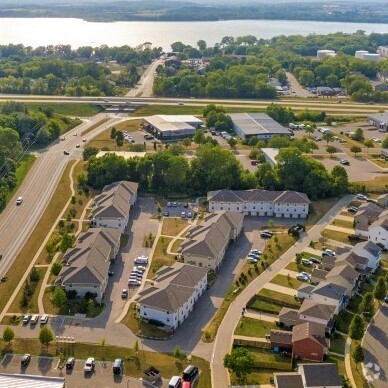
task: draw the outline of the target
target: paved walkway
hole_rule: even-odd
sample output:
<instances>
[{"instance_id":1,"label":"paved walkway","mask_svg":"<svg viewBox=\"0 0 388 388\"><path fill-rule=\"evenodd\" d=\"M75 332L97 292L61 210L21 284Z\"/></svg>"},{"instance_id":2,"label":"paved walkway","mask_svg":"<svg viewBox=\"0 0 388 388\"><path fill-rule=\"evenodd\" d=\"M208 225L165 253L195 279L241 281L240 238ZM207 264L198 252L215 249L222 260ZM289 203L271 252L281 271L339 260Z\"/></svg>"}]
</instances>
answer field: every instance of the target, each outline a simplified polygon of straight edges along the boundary
<instances>
[{"instance_id":1,"label":"paved walkway","mask_svg":"<svg viewBox=\"0 0 388 388\"><path fill-rule=\"evenodd\" d=\"M354 217L350 216L347 216L339 214L339 215L336 216L335 219L340 220L352 222L354 221Z\"/></svg>"},{"instance_id":2,"label":"paved walkway","mask_svg":"<svg viewBox=\"0 0 388 388\"><path fill-rule=\"evenodd\" d=\"M288 275L293 278L297 278L296 277L298 274L298 272L292 271L285 268L283 269L279 272L279 273L283 275L288 276Z\"/></svg>"},{"instance_id":3,"label":"paved walkway","mask_svg":"<svg viewBox=\"0 0 388 388\"><path fill-rule=\"evenodd\" d=\"M313 248L308 246L304 250L304 252L308 253L321 257L322 253L322 251L318 249Z\"/></svg>"},{"instance_id":4,"label":"paved walkway","mask_svg":"<svg viewBox=\"0 0 388 388\"><path fill-rule=\"evenodd\" d=\"M262 321L271 322L275 322L279 321L279 319L278 315L266 313L264 312L260 312L252 310L246 310L244 316L247 317L260 320Z\"/></svg>"},{"instance_id":5,"label":"paved walkway","mask_svg":"<svg viewBox=\"0 0 388 388\"><path fill-rule=\"evenodd\" d=\"M354 198L351 194L340 199L317 223L307 233L302 235L301 239L298 241L265 271L248 285L232 303L220 325L213 349L213 353L211 363L212 386L227 387L230 382L228 372L223 365L223 358L231 349L233 334L240 318L242 308L246 306L251 297L265 287L270 280L282 269L288 265L293 260L297 253L306 249L312 240L318 241L322 231L334 218L337 213L342 210L343 206L347 204Z\"/></svg>"},{"instance_id":6,"label":"paved walkway","mask_svg":"<svg viewBox=\"0 0 388 388\"><path fill-rule=\"evenodd\" d=\"M178 240L184 240L184 237L183 237L189 229L193 226L197 224L197 219L198 221L197 217L194 221L188 223L188 224L179 234L175 236L171 236L172 238L166 249L167 254L171 254L174 255L178 253L176 252L172 252L171 250L173 246L174 243Z\"/></svg>"},{"instance_id":7,"label":"paved walkway","mask_svg":"<svg viewBox=\"0 0 388 388\"><path fill-rule=\"evenodd\" d=\"M355 233L354 229L342 227L334 225L328 225L326 228L326 229L343 233L350 234L355 234Z\"/></svg>"},{"instance_id":8,"label":"paved walkway","mask_svg":"<svg viewBox=\"0 0 388 388\"><path fill-rule=\"evenodd\" d=\"M350 352L350 348L352 340L348 335L345 345L345 368L348 379L352 387L357 388L358 388L355 383L352 372L350 358L351 357Z\"/></svg>"},{"instance_id":9,"label":"paved walkway","mask_svg":"<svg viewBox=\"0 0 388 388\"><path fill-rule=\"evenodd\" d=\"M297 290L288 287L282 286L272 283L268 282L261 288L265 288L274 291L282 293L288 295L293 296L296 294Z\"/></svg>"},{"instance_id":10,"label":"paved walkway","mask_svg":"<svg viewBox=\"0 0 388 388\"><path fill-rule=\"evenodd\" d=\"M246 336L238 335L234 335L233 338L236 339L259 342L268 343L268 341L264 338L256 337ZM217 385L214 387L218 387Z\"/></svg>"}]
</instances>

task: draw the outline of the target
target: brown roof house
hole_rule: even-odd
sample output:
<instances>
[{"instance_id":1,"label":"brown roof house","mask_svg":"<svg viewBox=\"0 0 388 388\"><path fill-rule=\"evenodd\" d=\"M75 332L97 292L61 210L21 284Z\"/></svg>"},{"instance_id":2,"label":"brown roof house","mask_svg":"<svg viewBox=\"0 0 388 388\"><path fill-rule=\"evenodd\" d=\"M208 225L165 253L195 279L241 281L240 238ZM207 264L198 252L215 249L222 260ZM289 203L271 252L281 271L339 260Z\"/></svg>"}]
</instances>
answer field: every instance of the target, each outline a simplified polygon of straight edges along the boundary
<instances>
[{"instance_id":1,"label":"brown roof house","mask_svg":"<svg viewBox=\"0 0 388 388\"><path fill-rule=\"evenodd\" d=\"M360 278L360 273L355 270L351 265L345 264L339 264L334 267L326 276L326 281L333 284L336 284L345 288L346 288L345 294L350 297L353 296L358 286L358 282Z\"/></svg>"},{"instance_id":2,"label":"brown roof house","mask_svg":"<svg viewBox=\"0 0 388 388\"><path fill-rule=\"evenodd\" d=\"M148 285L139 293L138 306L139 316L143 319L157 321L174 330L183 323L193 309L195 304L201 295L205 292L207 285L207 277L208 269L181 263L175 263L170 267L163 267L158 271L153 279L154 285Z\"/></svg>"},{"instance_id":3,"label":"brown roof house","mask_svg":"<svg viewBox=\"0 0 388 388\"><path fill-rule=\"evenodd\" d=\"M115 259L120 247L120 239L121 233L119 230L111 228L95 228L88 231L80 236L75 246L67 251L61 261L63 266L55 282L67 291L76 291L78 296L82 296L88 293L96 294L96 300L100 303L103 298L108 281L108 274L111 261Z\"/></svg>"},{"instance_id":4,"label":"brown roof house","mask_svg":"<svg viewBox=\"0 0 388 388\"><path fill-rule=\"evenodd\" d=\"M101 194L95 197L94 202L94 206L92 212L92 225L96 227L104 227L117 228L123 232L128 224L130 210L135 204L137 197L138 183L126 181L122 181L118 182L115 182L109 185L105 186Z\"/></svg>"},{"instance_id":5,"label":"brown roof house","mask_svg":"<svg viewBox=\"0 0 388 388\"><path fill-rule=\"evenodd\" d=\"M208 192L207 197L209 204L209 211L214 211L227 210L244 213L245 215L260 216L271 216L289 218L306 218L308 214L310 201L306 194L294 191L271 191L265 190L254 189L250 190L221 190Z\"/></svg>"},{"instance_id":6,"label":"brown roof house","mask_svg":"<svg viewBox=\"0 0 388 388\"><path fill-rule=\"evenodd\" d=\"M319 324L310 322L306 322L294 327L292 332L293 358L297 358L312 361L323 361L324 357L327 353L330 346L330 340L325 337L325 326Z\"/></svg>"},{"instance_id":7,"label":"brown roof house","mask_svg":"<svg viewBox=\"0 0 388 388\"><path fill-rule=\"evenodd\" d=\"M185 263L202 267L209 269L217 270L220 266L225 256L226 251L230 243L235 241L241 233L243 226L244 214L230 211L220 211L208 215L204 218L204 222L199 225L193 227L188 231L186 239L180 248L181 257Z\"/></svg>"},{"instance_id":8,"label":"brown roof house","mask_svg":"<svg viewBox=\"0 0 388 388\"><path fill-rule=\"evenodd\" d=\"M379 217L384 210L381 206L375 204L370 202L364 202L358 209L358 211L354 217L354 222L355 234L361 237L368 238L368 230L370 225L379 218Z\"/></svg>"}]
</instances>

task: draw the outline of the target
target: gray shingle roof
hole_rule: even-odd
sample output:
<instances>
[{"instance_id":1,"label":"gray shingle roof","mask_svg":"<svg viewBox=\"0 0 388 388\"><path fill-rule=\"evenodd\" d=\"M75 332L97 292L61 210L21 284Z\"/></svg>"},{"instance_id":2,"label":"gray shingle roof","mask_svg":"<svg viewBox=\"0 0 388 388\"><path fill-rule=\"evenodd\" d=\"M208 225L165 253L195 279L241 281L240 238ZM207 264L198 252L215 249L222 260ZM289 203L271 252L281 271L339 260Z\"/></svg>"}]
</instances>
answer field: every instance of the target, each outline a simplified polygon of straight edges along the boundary
<instances>
[{"instance_id":1,"label":"gray shingle roof","mask_svg":"<svg viewBox=\"0 0 388 388\"><path fill-rule=\"evenodd\" d=\"M320 319L329 320L332 316L333 315L335 310L335 306L320 303L310 300L305 299L302 304L299 310L299 314L302 314L307 316L316 318Z\"/></svg>"},{"instance_id":2,"label":"gray shingle roof","mask_svg":"<svg viewBox=\"0 0 388 388\"><path fill-rule=\"evenodd\" d=\"M316 294L320 295L336 300L341 300L346 292L346 288L335 284L328 283L323 281L324 282L321 282L316 286L312 292L312 294Z\"/></svg>"},{"instance_id":3,"label":"gray shingle roof","mask_svg":"<svg viewBox=\"0 0 388 388\"><path fill-rule=\"evenodd\" d=\"M274 380L276 383L276 387L279 388L304 388L302 377L299 373L274 373Z\"/></svg>"},{"instance_id":4,"label":"gray shingle roof","mask_svg":"<svg viewBox=\"0 0 388 388\"><path fill-rule=\"evenodd\" d=\"M359 273L349 265L345 264L338 264L327 274L326 278L329 282L331 278L339 276L341 277L350 283L352 283L357 279L359 278Z\"/></svg>"},{"instance_id":5,"label":"gray shingle roof","mask_svg":"<svg viewBox=\"0 0 388 388\"><path fill-rule=\"evenodd\" d=\"M329 388L331 387L342 386L342 381L338 373L337 365L333 363L321 363L317 364L299 364L299 372L304 375L304 379L306 384L306 388L313 387L324 387Z\"/></svg>"},{"instance_id":6,"label":"gray shingle roof","mask_svg":"<svg viewBox=\"0 0 388 388\"><path fill-rule=\"evenodd\" d=\"M232 202L236 203L245 202L260 202L283 203L300 203L305 204L310 202L306 194L304 193L293 191L273 191L265 190L253 189L251 190L221 190L208 192L207 197L208 201L223 202Z\"/></svg>"},{"instance_id":7,"label":"gray shingle roof","mask_svg":"<svg viewBox=\"0 0 388 388\"><path fill-rule=\"evenodd\" d=\"M379 255L382 250L380 247L371 241L366 241L357 244L357 248L361 248L365 250L371 254L376 257Z\"/></svg>"}]
</instances>

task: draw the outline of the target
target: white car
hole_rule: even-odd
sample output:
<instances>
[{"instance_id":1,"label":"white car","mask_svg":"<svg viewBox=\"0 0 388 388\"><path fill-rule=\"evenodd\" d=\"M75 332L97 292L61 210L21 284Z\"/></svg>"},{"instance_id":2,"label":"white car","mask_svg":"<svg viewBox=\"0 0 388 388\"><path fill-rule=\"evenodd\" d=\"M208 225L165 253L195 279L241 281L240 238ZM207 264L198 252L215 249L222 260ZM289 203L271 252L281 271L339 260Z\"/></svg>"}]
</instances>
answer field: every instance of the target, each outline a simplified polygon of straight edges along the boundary
<instances>
[{"instance_id":1,"label":"white car","mask_svg":"<svg viewBox=\"0 0 388 388\"><path fill-rule=\"evenodd\" d=\"M135 270L139 271L143 273L146 271L146 267L144 266L136 266L132 269L135 271Z\"/></svg>"},{"instance_id":2,"label":"white car","mask_svg":"<svg viewBox=\"0 0 388 388\"><path fill-rule=\"evenodd\" d=\"M361 200L365 200L368 198L364 195L362 194L358 194L357 193L356 198Z\"/></svg>"},{"instance_id":3,"label":"white car","mask_svg":"<svg viewBox=\"0 0 388 388\"><path fill-rule=\"evenodd\" d=\"M20 196L19 196L16 201L16 205L18 205L18 206L22 204L23 200L24 199Z\"/></svg>"},{"instance_id":4,"label":"white car","mask_svg":"<svg viewBox=\"0 0 388 388\"><path fill-rule=\"evenodd\" d=\"M80 144L76 144L76 148L80 148Z\"/></svg>"},{"instance_id":5,"label":"white car","mask_svg":"<svg viewBox=\"0 0 388 388\"><path fill-rule=\"evenodd\" d=\"M37 315L33 315L31 318L31 322L30 320L31 325L33 325L37 324L37 323L39 320L39 316Z\"/></svg>"},{"instance_id":6,"label":"white car","mask_svg":"<svg viewBox=\"0 0 388 388\"><path fill-rule=\"evenodd\" d=\"M249 252L252 254L256 255L260 255L263 253L261 251L256 249L253 249Z\"/></svg>"},{"instance_id":7,"label":"white car","mask_svg":"<svg viewBox=\"0 0 388 388\"><path fill-rule=\"evenodd\" d=\"M90 357L86 360L84 368L84 370L85 373L89 373L93 371L95 367L95 362L94 358Z\"/></svg>"},{"instance_id":8,"label":"white car","mask_svg":"<svg viewBox=\"0 0 388 388\"><path fill-rule=\"evenodd\" d=\"M49 315L46 314L42 315L42 316L40 320L41 325L42 324L46 324L48 321L48 316Z\"/></svg>"},{"instance_id":9,"label":"white car","mask_svg":"<svg viewBox=\"0 0 388 388\"><path fill-rule=\"evenodd\" d=\"M249 257L248 260L249 263L254 264L258 263L258 259L251 257Z\"/></svg>"},{"instance_id":10,"label":"white car","mask_svg":"<svg viewBox=\"0 0 388 388\"><path fill-rule=\"evenodd\" d=\"M326 249L322 252L330 256L335 256L336 254L336 252L330 249Z\"/></svg>"},{"instance_id":11,"label":"white car","mask_svg":"<svg viewBox=\"0 0 388 388\"><path fill-rule=\"evenodd\" d=\"M378 137L373 137L372 140L373 141L377 143L381 143L381 139L377 138Z\"/></svg>"},{"instance_id":12,"label":"white car","mask_svg":"<svg viewBox=\"0 0 388 388\"><path fill-rule=\"evenodd\" d=\"M132 279L128 281L128 285L130 286L137 287L141 285L141 284L142 283L137 280L132 280Z\"/></svg>"},{"instance_id":13,"label":"white car","mask_svg":"<svg viewBox=\"0 0 388 388\"><path fill-rule=\"evenodd\" d=\"M298 273L297 277L296 275L297 280L304 281L309 281L310 279L310 277L305 275L306 274L300 273Z\"/></svg>"}]
</instances>

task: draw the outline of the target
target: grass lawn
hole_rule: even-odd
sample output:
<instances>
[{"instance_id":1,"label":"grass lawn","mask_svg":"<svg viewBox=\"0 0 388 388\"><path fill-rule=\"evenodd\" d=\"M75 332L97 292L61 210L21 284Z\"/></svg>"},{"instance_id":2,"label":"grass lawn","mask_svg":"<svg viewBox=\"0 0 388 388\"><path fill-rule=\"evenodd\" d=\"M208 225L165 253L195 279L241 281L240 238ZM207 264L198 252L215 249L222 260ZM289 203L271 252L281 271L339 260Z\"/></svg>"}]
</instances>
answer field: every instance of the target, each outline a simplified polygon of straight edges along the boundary
<instances>
[{"instance_id":1,"label":"grass lawn","mask_svg":"<svg viewBox=\"0 0 388 388\"><path fill-rule=\"evenodd\" d=\"M388 175L380 175L369 181L365 181L357 182L358 183L365 186L367 191L379 193L385 193L386 191L386 185L388 185Z\"/></svg>"},{"instance_id":2,"label":"grass lawn","mask_svg":"<svg viewBox=\"0 0 388 388\"><path fill-rule=\"evenodd\" d=\"M78 342L71 346L70 345L64 357L73 356L77 359L84 360L92 354L96 360L114 361L117 357L125 360L124 365L124 373L132 377L140 378L144 369L151 365L160 370L164 378L169 378L174 375L181 375L184 368L190 364L198 365L201 373L197 388L211 388L210 366L208 362L201 358L192 355L190 361L185 358L179 359L172 356L172 354L141 350L136 354L133 349L114 346L84 343ZM38 339L17 339L12 342L12 352L16 354L22 354L27 352L33 355L40 355L57 356L55 345L51 344L47 350L43 348ZM0 341L1 351L5 351L6 345L2 339Z\"/></svg>"},{"instance_id":3,"label":"grass lawn","mask_svg":"<svg viewBox=\"0 0 388 388\"><path fill-rule=\"evenodd\" d=\"M250 308L256 311L261 311L274 314L279 314L282 308L282 306L273 303L258 299L255 299Z\"/></svg>"},{"instance_id":4,"label":"grass lawn","mask_svg":"<svg viewBox=\"0 0 388 388\"><path fill-rule=\"evenodd\" d=\"M342 310L338 315L336 319L336 326L337 330L343 333L348 334L349 330L349 327L354 315L344 310Z\"/></svg>"},{"instance_id":5,"label":"grass lawn","mask_svg":"<svg viewBox=\"0 0 388 388\"><path fill-rule=\"evenodd\" d=\"M175 261L175 256L166 253L166 250L169 244L172 240L172 238L165 237L161 236L158 241L152 258L150 268L147 275L147 278L153 278L156 272L163 266L171 266Z\"/></svg>"},{"instance_id":6,"label":"grass lawn","mask_svg":"<svg viewBox=\"0 0 388 388\"><path fill-rule=\"evenodd\" d=\"M299 272L302 271L310 273L312 273L313 268L312 266L308 266L301 264L298 266L296 262L297 261L293 261L287 265L286 268L287 269L291 271Z\"/></svg>"},{"instance_id":7,"label":"grass lawn","mask_svg":"<svg viewBox=\"0 0 388 388\"><path fill-rule=\"evenodd\" d=\"M388 168L388 161L385 160L378 157L371 157L367 159L370 159L371 161L372 162L380 167L384 168Z\"/></svg>"},{"instance_id":8,"label":"grass lawn","mask_svg":"<svg viewBox=\"0 0 388 388\"><path fill-rule=\"evenodd\" d=\"M306 227L307 231L309 229L317 223L319 219L323 217L335 204L336 200L332 198L333 199L328 199L322 200L312 201L310 205L309 215L306 223Z\"/></svg>"},{"instance_id":9,"label":"grass lawn","mask_svg":"<svg viewBox=\"0 0 388 388\"><path fill-rule=\"evenodd\" d=\"M231 384L234 385L267 385L271 384L271 379L273 379L274 370L270 369L255 368L252 373L248 374L244 380L240 379L233 373L230 374L231 380Z\"/></svg>"},{"instance_id":10,"label":"grass lawn","mask_svg":"<svg viewBox=\"0 0 388 388\"><path fill-rule=\"evenodd\" d=\"M260 290L260 292L256 295L261 296L262 296L273 299L277 304L282 305L284 302L293 305L297 308L300 306L300 302L297 300L292 296L288 295L275 291L264 288Z\"/></svg>"},{"instance_id":11,"label":"grass lawn","mask_svg":"<svg viewBox=\"0 0 388 388\"><path fill-rule=\"evenodd\" d=\"M278 274L269 282L281 286L295 289L296 291L302 284L306 284L305 283L296 279L291 277L289 278L285 275Z\"/></svg>"},{"instance_id":12,"label":"grass lawn","mask_svg":"<svg viewBox=\"0 0 388 388\"><path fill-rule=\"evenodd\" d=\"M163 339L169 338L170 335L166 332L153 325L149 324L143 320L139 320L136 316L136 304L132 303L129 309L128 313L121 322L127 326L135 335L140 332L145 336Z\"/></svg>"},{"instance_id":13,"label":"grass lawn","mask_svg":"<svg viewBox=\"0 0 388 388\"><path fill-rule=\"evenodd\" d=\"M291 359L290 357L286 357L278 353L276 353L272 350L254 347L244 346L253 356L258 363L263 362L271 363L275 363L275 364L279 363L287 365L290 365L290 370L291 368Z\"/></svg>"},{"instance_id":14,"label":"grass lawn","mask_svg":"<svg viewBox=\"0 0 388 388\"><path fill-rule=\"evenodd\" d=\"M40 276L39 281L34 284L35 285L34 292L29 301L28 306L24 307L21 306L21 303L23 295L23 287L21 288L13 302L10 307L9 312L12 313L39 313L38 304L38 297L41 286L43 282L43 279L48 269L44 267L38 267L37 270ZM30 282L29 278L28 279Z\"/></svg>"},{"instance_id":15,"label":"grass lawn","mask_svg":"<svg viewBox=\"0 0 388 388\"><path fill-rule=\"evenodd\" d=\"M108 121L109 121L109 118L107 117L105 117L85 130L81 132L81 136L85 136L86 135L98 127L102 125ZM88 145L89 146L90 146L89 142Z\"/></svg>"},{"instance_id":16,"label":"grass lawn","mask_svg":"<svg viewBox=\"0 0 388 388\"><path fill-rule=\"evenodd\" d=\"M241 283L236 281L229 289L221 305L210 322L206 327L202 339L205 342L212 342L217 334L218 328L222 321L229 307L229 306L239 293L233 293L237 288L240 290L244 289L250 282L262 273L266 266L270 265L294 244L295 239L285 233L276 243L273 238L268 240L262 256L261 262L262 264L252 267L252 265L246 262L241 271L236 277L237 281L243 272L247 277L247 281ZM270 308L273 304L267 303ZM274 313L279 313L275 311Z\"/></svg>"},{"instance_id":17,"label":"grass lawn","mask_svg":"<svg viewBox=\"0 0 388 388\"><path fill-rule=\"evenodd\" d=\"M369 387L369 386L364 378L363 372L362 369L362 364L360 363L356 364L352 357L350 357L351 367L354 380L357 388L365 388ZM351 355L353 353L356 347L360 342L361 341L358 341L352 340L350 351Z\"/></svg>"},{"instance_id":18,"label":"grass lawn","mask_svg":"<svg viewBox=\"0 0 388 388\"><path fill-rule=\"evenodd\" d=\"M186 240L182 239L178 239L172 244L171 251L173 252L177 252L182 243Z\"/></svg>"},{"instance_id":19,"label":"grass lawn","mask_svg":"<svg viewBox=\"0 0 388 388\"><path fill-rule=\"evenodd\" d=\"M347 233L340 232L327 229L324 229L321 234L323 237L343 243L351 245L355 245L357 243L354 241L350 241L348 238L349 234Z\"/></svg>"},{"instance_id":20,"label":"grass lawn","mask_svg":"<svg viewBox=\"0 0 388 388\"><path fill-rule=\"evenodd\" d=\"M337 333L336 333L333 339L330 340L330 347L329 351L339 354L344 355L345 347L346 337L343 336Z\"/></svg>"},{"instance_id":21,"label":"grass lawn","mask_svg":"<svg viewBox=\"0 0 388 388\"><path fill-rule=\"evenodd\" d=\"M176 218L164 218L163 220L163 224L161 233L162 235L171 236L176 236L181 232L188 226L188 222L186 219Z\"/></svg>"},{"instance_id":22,"label":"grass lawn","mask_svg":"<svg viewBox=\"0 0 388 388\"><path fill-rule=\"evenodd\" d=\"M4 309L7 302L10 298L12 293L18 284L21 278L26 271L32 259L40 247L54 222L62 210L71 195L69 175L71 167L74 162L69 162L47 207L41 218L37 224L30 237L17 256L12 266L7 273L8 281L0 284L0 310Z\"/></svg>"},{"instance_id":23,"label":"grass lawn","mask_svg":"<svg viewBox=\"0 0 388 388\"><path fill-rule=\"evenodd\" d=\"M264 338L266 334L270 334L270 331L277 328L276 324L271 322L262 321L260 320L247 317L242 317L239 322L235 331L234 335L239 335L253 337Z\"/></svg>"},{"instance_id":24,"label":"grass lawn","mask_svg":"<svg viewBox=\"0 0 388 388\"><path fill-rule=\"evenodd\" d=\"M352 229L353 229L353 223L352 221L348 221L339 219L334 219L332 223L331 224L336 226L341 227Z\"/></svg>"},{"instance_id":25,"label":"grass lawn","mask_svg":"<svg viewBox=\"0 0 388 388\"><path fill-rule=\"evenodd\" d=\"M36 157L32 155L26 155L18 162L15 174L16 180L16 185L14 189L8 193L7 198L7 204L11 199L12 197L18 189L31 168L36 159Z\"/></svg>"}]
</instances>

